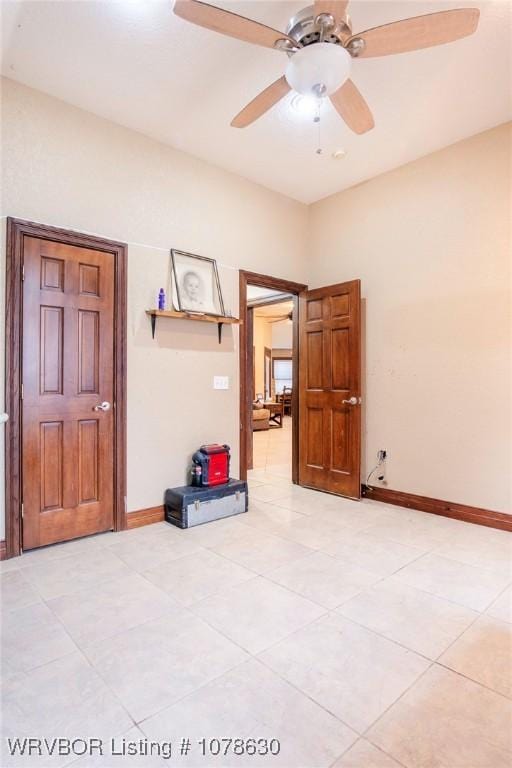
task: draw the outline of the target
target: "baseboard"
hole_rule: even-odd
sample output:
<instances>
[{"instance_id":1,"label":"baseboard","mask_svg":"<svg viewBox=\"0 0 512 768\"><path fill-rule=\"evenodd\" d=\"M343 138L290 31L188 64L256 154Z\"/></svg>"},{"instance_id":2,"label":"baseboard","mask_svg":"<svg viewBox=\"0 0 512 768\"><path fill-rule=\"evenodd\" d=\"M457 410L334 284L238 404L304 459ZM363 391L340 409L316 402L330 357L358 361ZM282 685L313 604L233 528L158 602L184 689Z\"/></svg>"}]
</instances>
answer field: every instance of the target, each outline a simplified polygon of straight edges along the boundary
<instances>
[{"instance_id":1,"label":"baseboard","mask_svg":"<svg viewBox=\"0 0 512 768\"><path fill-rule=\"evenodd\" d=\"M385 488L362 485L362 496L379 501L408 508L452 518L476 524L508 531L512 531L512 516L505 513L440 500Z\"/></svg>"},{"instance_id":2,"label":"baseboard","mask_svg":"<svg viewBox=\"0 0 512 768\"><path fill-rule=\"evenodd\" d=\"M7 559L7 555L6 542L5 540L1 540L0 543L0 561Z\"/></svg>"},{"instance_id":3,"label":"baseboard","mask_svg":"<svg viewBox=\"0 0 512 768\"><path fill-rule=\"evenodd\" d=\"M131 529L144 526L163 521L164 519L164 506L158 506L156 507L148 508L129 512L127 515L127 528Z\"/></svg>"}]
</instances>

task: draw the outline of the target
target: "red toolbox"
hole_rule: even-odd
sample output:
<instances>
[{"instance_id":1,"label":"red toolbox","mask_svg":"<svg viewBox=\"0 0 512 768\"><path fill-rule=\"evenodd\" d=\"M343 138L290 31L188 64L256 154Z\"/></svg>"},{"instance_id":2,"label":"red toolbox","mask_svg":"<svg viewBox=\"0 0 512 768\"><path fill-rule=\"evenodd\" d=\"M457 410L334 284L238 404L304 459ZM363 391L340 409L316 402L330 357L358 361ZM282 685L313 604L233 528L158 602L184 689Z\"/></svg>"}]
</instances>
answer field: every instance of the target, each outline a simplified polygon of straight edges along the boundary
<instances>
[{"instance_id":1,"label":"red toolbox","mask_svg":"<svg viewBox=\"0 0 512 768\"><path fill-rule=\"evenodd\" d=\"M195 452L192 458L193 464L193 485L201 487L209 487L227 483L229 481L230 465L230 449L229 445L212 444L202 446L199 450Z\"/></svg>"}]
</instances>

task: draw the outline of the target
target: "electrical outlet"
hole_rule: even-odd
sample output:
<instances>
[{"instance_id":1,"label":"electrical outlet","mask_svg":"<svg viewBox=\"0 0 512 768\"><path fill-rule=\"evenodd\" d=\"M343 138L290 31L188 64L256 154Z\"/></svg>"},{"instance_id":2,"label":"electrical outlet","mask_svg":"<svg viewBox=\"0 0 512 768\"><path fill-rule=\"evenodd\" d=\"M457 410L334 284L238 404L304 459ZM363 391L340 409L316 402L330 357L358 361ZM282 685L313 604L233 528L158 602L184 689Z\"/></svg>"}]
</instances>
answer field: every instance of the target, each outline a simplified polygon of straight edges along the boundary
<instances>
[{"instance_id":1,"label":"electrical outlet","mask_svg":"<svg viewBox=\"0 0 512 768\"><path fill-rule=\"evenodd\" d=\"M377 454L377 458L379 462L383 462L387 457L387 451L384 449L380 449L382 450L378 450Z\"/></svg>"}]
</instances>

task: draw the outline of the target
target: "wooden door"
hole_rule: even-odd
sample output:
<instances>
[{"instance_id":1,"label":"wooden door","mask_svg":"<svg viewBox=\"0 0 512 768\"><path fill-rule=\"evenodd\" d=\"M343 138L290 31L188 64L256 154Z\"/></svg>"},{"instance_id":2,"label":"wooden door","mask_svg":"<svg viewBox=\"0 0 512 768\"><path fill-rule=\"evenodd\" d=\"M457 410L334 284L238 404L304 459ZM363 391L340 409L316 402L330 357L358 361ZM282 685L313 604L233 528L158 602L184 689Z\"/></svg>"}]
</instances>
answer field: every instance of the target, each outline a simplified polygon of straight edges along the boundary
<instances>
[{"instance_id":1,"label":"wooden door","mask_svg":"<svg viewBox=\"0 0 512 768\"><path fill-rule=\"evenodd\" d=\"M299 326L299 401L300 423L299 452L299 484L354 498L360 498L361 402L360 380L361 376L360 349L361 336L360 323L360 280L348 282L304 292L300 297Z\"/></svg>"},{"instance_id":2,"label":"wooden door","mask_svg":"<svg viewBox=\"0 0 512 768\"><path fill-rule=\"evenodd\" d=\"M23 548L28 549L112 529L114 501L114 289L115 267L113 254L32 237L24 237L24 254L22 361L22 460Z\"/></svg>"}]
</instances>

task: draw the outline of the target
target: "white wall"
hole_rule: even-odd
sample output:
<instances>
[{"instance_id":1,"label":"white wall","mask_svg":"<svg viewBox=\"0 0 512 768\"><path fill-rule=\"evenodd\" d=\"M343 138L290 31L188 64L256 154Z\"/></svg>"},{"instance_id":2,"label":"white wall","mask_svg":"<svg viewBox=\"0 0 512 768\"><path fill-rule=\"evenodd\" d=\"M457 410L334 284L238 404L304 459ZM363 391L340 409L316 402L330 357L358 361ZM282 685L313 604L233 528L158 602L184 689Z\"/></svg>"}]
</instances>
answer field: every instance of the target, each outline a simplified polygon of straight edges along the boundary
<instances>
[{"instance_id":1,"label":"white wall","mask_svg":"<svg viewBox=\"0 0 512 768\"><path fill-rule=\"evenodd\" d=\"M218 259L226 308L238 313L238 267L303 281L306 267L300 257L307 221L305 206L138 134L6 79L2 83L3 198L2 215L18 217L129 242L128 359L128 510L160 505L165 487L183 483L191 452L204 442L227 442L233 446L233 468L238 468L238 329L225 327L222 345L217 344L217 328L213 325L168 320L160 321L154 342L144 310L154 305L155 292L167 282L170 246ZM212 391L213 374L229 375L231 391Z\"/></svg>"},{"instance_id":2,"label":"white wall","mask_svg":"<svg viewBox=\"0 0 512 768\"><path fill-rule=\"evenodd\" d=\"M511 511L510 400L510 320L511 124L476 136L312 205L308 238L311 247L309 285L313 287L361 277L365 303L365 470L372 468L378 448L388 450L388 484L390 488L505 512Z\"/></svg>"}]
</instances>

